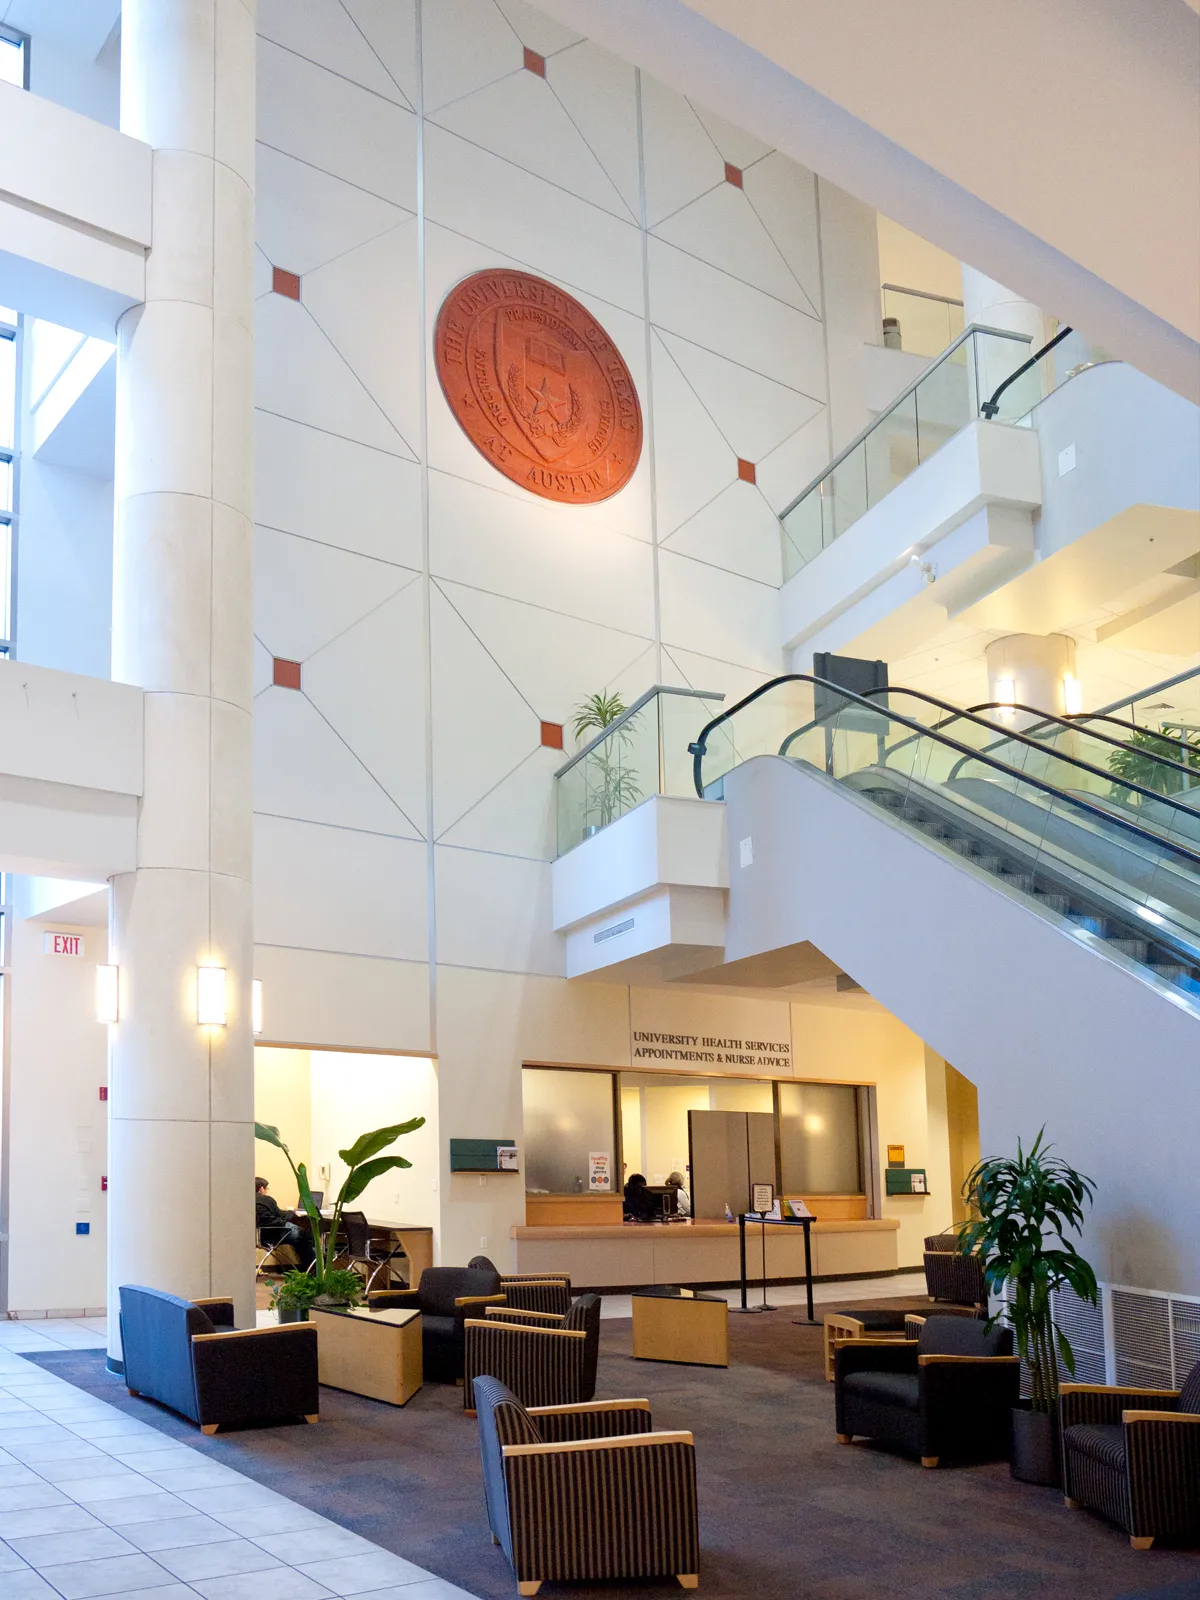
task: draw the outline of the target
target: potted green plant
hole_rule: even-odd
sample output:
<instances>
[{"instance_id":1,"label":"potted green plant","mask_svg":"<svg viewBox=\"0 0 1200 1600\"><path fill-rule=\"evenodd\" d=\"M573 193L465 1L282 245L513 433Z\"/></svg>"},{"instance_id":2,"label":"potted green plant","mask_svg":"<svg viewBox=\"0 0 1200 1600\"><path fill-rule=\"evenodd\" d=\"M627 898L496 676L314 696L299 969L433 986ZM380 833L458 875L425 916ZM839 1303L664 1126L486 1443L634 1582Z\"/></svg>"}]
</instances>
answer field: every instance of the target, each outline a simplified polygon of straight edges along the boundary
<instances>
[{"instance_id":1,"label":"potted green plant","mask_svg":"<svg viewBox=\"0 0 1200 1600\"><path fill-rule=\"evenodd\" d=\"M610 739L599 744L585 760L585 815L598 815L598 821L584 827L585 838L608 825L634 806L642 797L638 775L627 765L629 748L637 731L637 717L621 725ZM610 693L606 690L588 696L574 708L572 730L577 743L589 732L601 732L622 717L628 709L619 692Z\"/></svg>"},{"instance_id":2,"label":"potted green plant","mask_svg":"<svg viewBox=\"0 0 1200 1600\"><path fill-rule=\"evenodd\" d=\"M1164 795L1176 795L1200 784L1200 751L1184 739L1140 729L1131 734L1122 748L1113 751L1109 757L1109 767L1119 778ZM1113 797L1126 803L1136 803L1142 798L1128 790L1122 784L1113 784ZM1179 766L1196 769L1196 777L1190 780L1187 773L1178 770Z\"/></svg>"},{"instance_id":3,"label":"potted green plant","mask_svg":"<svg viewBox=\"0 0 1200 1600\"><path fill-rule=\"evenodd\" d=\"M1018 1140L1017 1157L982 1160L968 1176L963 1191L978 1216L959 1233L958 1250L964 1254L978 1253L983 1260L985 1280L992 1295L1007 1293L1004 1305L988 1326L1005 1319L1013 1329L1018 1351L1030 1374L1031 1392L1028 1405L1013 1412L1012 1476L1028 1482L1050 1484L1060 1483L1057 1425L1059 1362L1073 1376L1076 1366L1070 1342L1054 1319L1051 1294L1066 1287L1093 1306L1098 1298L1095 1272L1065 1234L1080 1230L1095 1184L1050 1152L1042 1129L1027 1153Z\"/></svg>"},{"instance_id":4,"label":"potted green plant","mask_svg":"<svg viewBox=\"0 0 1200 1600\"><path fill-rule=\"evenodd\" d=\"M282 1151L294 1174L300 1203L309 1219L316 1255L310 1272L296 1270L285 1274L273 1294L272 1303L280 1312L280 1321L306 1320L310 1306L357 1305L363 1296L363 1282L358 1273L335 1266L343 1209L361 1195L371 1181L390 1170L411 1168L412 1163L399 1155L381 1155L396 1139L423 1126L426 1118L418 1116L406 1122L363 1134L349 1147L337 1153L349 1170L336 1198L328 1227L324 1227L309 1184L305 1163L296 1163L275 1126L255 1122L255 1137Z\"/></svg>"}]
</instances>

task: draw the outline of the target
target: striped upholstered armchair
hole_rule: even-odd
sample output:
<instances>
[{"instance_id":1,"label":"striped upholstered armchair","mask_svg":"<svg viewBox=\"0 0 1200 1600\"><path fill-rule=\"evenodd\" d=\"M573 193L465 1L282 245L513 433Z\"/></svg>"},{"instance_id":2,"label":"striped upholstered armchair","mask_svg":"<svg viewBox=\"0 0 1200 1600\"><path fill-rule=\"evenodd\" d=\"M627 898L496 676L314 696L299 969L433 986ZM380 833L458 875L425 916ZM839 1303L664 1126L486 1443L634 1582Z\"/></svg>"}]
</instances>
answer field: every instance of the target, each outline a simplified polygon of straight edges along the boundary
<instances>
[{"instance_id":1,"label":"striped upholstered armchair","mask_svg":"<svg viewBox=\"0 0 1200 1600\"><path fill-rule=\"evenodd\" d=\"M536 1596L543 1582L676 1576L684 1589L698 1586L698 1523L693 1437L690 1432L654 1432L646 1399L603 1401L569 1407L525 1408L506 1387L490 1376L475 1379L485 1496L493 1541L501 1546L514 1572L520 1596Z\"/></svg>"},{"instance_id":2,"label":"striped upholstered armchair","mask_svg":"<svg viewBox=\"0 0 1200 1600\"><path fill-rule=\"evenodd\" d=\"M487 1256L476 1256L468 1265L473 1268L494 1270L501 1279L501 1292L505 1294L508 1305L517 1309L543 1312L562 1317L571 1307L571 1282L569 1274L549 1271L533 1274L501 1274Z\"/></svg>"},{"instance_id":3,"label":"striped upholstered armchair","mask_svg":"<svg viewBox=\"0 0 1200 1600\"><path fill-rule=\"evenodd\" d=\"M928 1295L932 1301L986 1308L988 1296L982 1259L976 1254L964 1255L958 1251L958 1231L953 1229L941 1234L925 1237L923 1258Z\"/></svg>"},{"instance_id":4,"label":"striped upholstered armchair","mask_svg":"<svg viewBox=\"0 0 1200 1600\"><path fill-rule=\"evenodd\" d=\"M485 1318L465 1322L464 1407L469 1413L475 1410L473 1379L487 1374L499 1380L526 1406L567 1405L591 1400L595 1394L600 1324L600 1296L586 1293L578 1298L563 1317L536 1311L513 1310L507 1306L487 1306Z\"/></svg>"},{"instance_id":5,"label":"striped upholstered armchair","mask_svg":"<svg viewBox=\"0 0 1200 1600\"><path fill-rule=\"evenodd\" d=\"M1064 1383L1059 1391L1064 1495L1069 1508L1082 1506L1099 1512L1126 1530L1135 1549L1148 1549L1158 1536L1200 1537L1200 1362L1191 1370L1180 1391L1146 1390Z\"/></svg>"}]
</instances>

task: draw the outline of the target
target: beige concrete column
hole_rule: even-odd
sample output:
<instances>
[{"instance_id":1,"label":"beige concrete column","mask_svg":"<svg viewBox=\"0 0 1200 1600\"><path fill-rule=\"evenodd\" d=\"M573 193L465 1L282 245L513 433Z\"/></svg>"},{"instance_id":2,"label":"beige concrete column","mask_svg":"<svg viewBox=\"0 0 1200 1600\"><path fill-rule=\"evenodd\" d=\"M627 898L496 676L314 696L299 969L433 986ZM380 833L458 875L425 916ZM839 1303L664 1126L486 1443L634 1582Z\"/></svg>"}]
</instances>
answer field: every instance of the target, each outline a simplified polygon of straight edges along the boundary
<instances>
[{"instance_id":1,"label":"beige concrete column","mask_svg":"<svg viewBox=\"0 0 1200 1600\"><path fill-rule=\"evenodd\" d=\"M1044 636L1018 633L992 642L985 649L990 701L1033 706L1036 710L1062 715L1079 709L1075 671L1075 641L1068 636L1059 634ZM1012 724L1018 731L1037 718L1018 712L1013 715Z\"/></svg>"},{"instance_id":2,"label":"beige concrete column","mask_svg":"<svg viewBox=\"0 0 1200 1600\"><path fill-rule=\"evenodd\" d=\"M977 324L1027 336L1029 343L982 339L976 341L975 357L979 396L984 399L1045 342L1046 319L1041 309L971 266L962 263L964 325Z\"/></svg>"},{"instance_id":3,"label":"beige concrete column","mask_svg":"<svg viewBox=\"0 0 1200 1600\"><path fill-rule=\"evenodd\" d=\"M120 1020L110 1033L109 1282L110 1359L119 1357L118 1288L124 1282L149 1284L191 1297L232 1293L241 1325L253 1322L253 1046L249 1008L253 953L251 912L252 360L255 15L250 0L125 0L122 23L122 130L153 146L153 246L147 262L147 300L119 323L112 677L145 688L145 791L140 805L137 870L112 880L111 957L121 968ZM226 969L227 1023L203 1028L196 1019L196 972L202 964Z\"/></svg>"}]
</instances>

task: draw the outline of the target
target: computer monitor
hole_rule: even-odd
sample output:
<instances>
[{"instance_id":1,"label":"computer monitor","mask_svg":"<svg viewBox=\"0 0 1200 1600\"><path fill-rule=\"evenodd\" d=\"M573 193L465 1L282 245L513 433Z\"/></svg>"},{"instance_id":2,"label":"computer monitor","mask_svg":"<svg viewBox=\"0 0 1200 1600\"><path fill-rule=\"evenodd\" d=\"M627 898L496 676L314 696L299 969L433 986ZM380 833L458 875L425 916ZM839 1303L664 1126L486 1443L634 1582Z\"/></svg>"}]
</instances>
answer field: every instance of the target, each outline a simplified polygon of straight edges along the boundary
<instances>
[{"instance_id":1,"label":"computer monitor","mask_svg":"<svg viewBox=\"0 0 1200 1600\"><path fill-rule=\"evenodd\" d=\"M647 1185L645 1192L650 1198L647 1208L653 1218L660 1216L666 1218L676 1214L677 1210L677 1191L674 1187L666 1185Z\"/></svg>"},{"instance_id":2,"label":"computer monitor","mask_svg":"<svg viewBox=\"0 0 1200 1600\"><path fill-rule=\"evenodd\" d=\"M324 1191L312 1190L310 1192L315 1206L319 1211L323 1205L324 1195Z\"/></svg>"}]
</instances>

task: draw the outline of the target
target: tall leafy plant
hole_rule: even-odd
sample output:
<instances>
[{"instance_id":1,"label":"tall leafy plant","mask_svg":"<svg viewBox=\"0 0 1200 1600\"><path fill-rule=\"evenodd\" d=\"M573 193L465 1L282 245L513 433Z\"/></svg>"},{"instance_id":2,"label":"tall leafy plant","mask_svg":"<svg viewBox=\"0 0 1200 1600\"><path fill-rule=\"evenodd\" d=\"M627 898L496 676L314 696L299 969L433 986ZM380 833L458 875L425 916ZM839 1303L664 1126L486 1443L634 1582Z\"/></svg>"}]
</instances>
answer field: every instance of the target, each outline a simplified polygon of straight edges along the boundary
<instances>
[{"instance_id":1,"label":"tall leafy plant","mask_svg":"<svg viewBox=\"0 0 1200 1600\"><path fill-rule=\"evenodd\" d=\"M333 1214L327 1229L323 1232L321 1215L312 1194L305 1163L295 1162L277 1127L255 1122L255 1137L283 1152L295 1177L300 1203L309 1219L316 1255L312 1275L317 1285L316 1296L334 1295L338 1298L346 1297L353 1287L347 1282L348 1274L335 1268L343 1209L360 1197L370 1182L390 1170L411 1168L413 1163L401 1156L381 1154L397 1139L424 1126L425 1117L416 1117L406 1122L363 1134L349 1147L337 1153L349 1170L334 1202Z\"/></svg>"},{"instance_id":2,"label":"tall leafy plant","mask_svg":"<svg viewBox=\"0 0 1200 1600\"><path fill-rule=\"evenodd\" d=\"M997 1296L1008 1290L1007 1304L989 1326L1006 1317L1014 1331L1018 1350L1030 1371L1032 1410L1050 1413L1058 1403L1058 1360L1072 1376L1076 1366L1070 1342L1054 1320L1051 1294L1065 1287L1095 1306L1098 1292L1094 1271L1066 1235L1082 1228L1085 1207L1094 1199L1094 1183L1049 1151L1042 1128L1027 1153L1018 1140L1017 1158L995 1158L979 1162L969 1175L963 1190L979 1217L961 1228L958 1247L961 1253L981 1255L988 1289Z\"/></svg>"},{"instance_id":3,"label":"tall leafy plant","mask_svg":"<svg viewBox=\"0 0 1200 1600\"><path fill-rule=\"evenodd\" d=\"M1114 750L1109 757L1109 768L1118 778L1163 795L1172 795L1200 785L1200 750L1185 740L1146 730L1137 730L1129 736L1122 748ZM1114 797L1129 803L1140 798L1120 785L1113 785ZM1195 777L1178 770L1179 765L1195 769Z\"/></svg>"},{"instance_id":4,"label":"tall leafy plant","mask_svg":"<svg viewBox=\"0 0 1200 1600\"><path fill-rule=\"evenodd\" d=\"M642 797L638 774L629 766L629 751L640 720L636 717L620 725L608 740L601 742L585 760L585 806L590 813L594 809L598 813L600 826L606 826L635 805ZM622 717L628 709L620 693L605 690L585 697L575 708L572 718L572 729L577 742L590 732L601 732Z\"/></svg>"}]
</instances>

